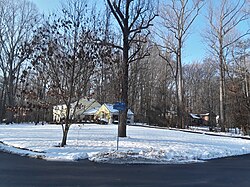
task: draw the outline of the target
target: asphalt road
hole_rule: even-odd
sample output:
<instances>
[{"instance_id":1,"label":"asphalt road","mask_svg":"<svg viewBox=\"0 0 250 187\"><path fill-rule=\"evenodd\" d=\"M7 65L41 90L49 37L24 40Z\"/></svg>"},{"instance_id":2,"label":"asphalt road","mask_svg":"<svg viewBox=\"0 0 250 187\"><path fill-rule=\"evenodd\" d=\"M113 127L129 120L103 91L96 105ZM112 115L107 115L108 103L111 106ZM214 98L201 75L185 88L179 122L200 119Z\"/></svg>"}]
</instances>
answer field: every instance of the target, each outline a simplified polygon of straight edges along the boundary
<instances>
[{"instance_id":1,"label":"asphalt road","mask_svg":"<svg viewBox=\"0 0 250 187\"><path fill-rule=\"evenodd\" d=\"M250 187L250 155L246 155L237 157L231 157L213 160L204 163L173 165L123 165L101 164L94 163L87 160L76 162L60 162L48 161L37 159L33 159L16 155L0 152L0 186L7 187L32 187L44 187L48 186L59 187L71 186L102 187L123 187L127 186L134 187Z\"/></svg>"}]
</instances>

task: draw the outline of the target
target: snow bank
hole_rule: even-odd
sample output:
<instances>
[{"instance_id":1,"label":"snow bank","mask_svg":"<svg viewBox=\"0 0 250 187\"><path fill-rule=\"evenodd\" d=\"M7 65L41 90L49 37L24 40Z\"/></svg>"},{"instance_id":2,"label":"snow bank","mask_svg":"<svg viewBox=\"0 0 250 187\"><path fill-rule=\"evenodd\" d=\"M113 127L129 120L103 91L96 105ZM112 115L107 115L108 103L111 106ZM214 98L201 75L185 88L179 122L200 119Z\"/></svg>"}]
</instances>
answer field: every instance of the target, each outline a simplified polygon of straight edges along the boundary
<instances>
[{"instance_id":1,"label":"snow bank","mask_svg":"<svg viewBox=\"0 0 250 187\"><path fill-rule=\"evenodd\" d=\"M57 147L62 138L61 125L43 125L21 124L14 125L0 125L0 140L4 143L0 143L0 149L13 153L37 158L41 158L52 161L75 161L81 159L88 159L95 162L113 163L117 164L132 163L147 163L162 164L179 163L202 162L208 159L237 155L247 154L250 153L250 144L249 140L227 137L214 136L170 130L148 128L144 127L128 126L127 131L128 138L119 138L119 148L117 151L117 125L95 125L91 124L85 125L72 125L69 132L67 146L63 147Z\"/></svg>"}]
</instances>

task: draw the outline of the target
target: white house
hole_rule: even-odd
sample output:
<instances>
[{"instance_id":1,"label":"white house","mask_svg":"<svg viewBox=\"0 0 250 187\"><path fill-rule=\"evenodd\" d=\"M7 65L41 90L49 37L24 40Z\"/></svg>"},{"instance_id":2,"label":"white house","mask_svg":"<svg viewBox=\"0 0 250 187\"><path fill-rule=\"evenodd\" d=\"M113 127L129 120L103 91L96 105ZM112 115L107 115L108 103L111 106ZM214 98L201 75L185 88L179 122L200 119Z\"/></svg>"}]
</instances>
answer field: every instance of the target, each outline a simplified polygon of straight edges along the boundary
<instances>
[{"instance_id":1,"label":"white house","mask_svg":"<svg viewBox=\"0 0 250 187\"><path fill-rule=\"evenodd\" d=\"M85 116L84 113L85 112L94 108L98 108L101 107L101 104L96 101L95 99L84 98L80 99L78 103L77 102L77 101L72 103L71 105L70 112L70 118L75 121L79 121L83 120ZM57 105L53 107L53 122L59 123L63 120L65 119L67 109L65 104L61 104L63 105Z\"/></svg>"}]
</instances>

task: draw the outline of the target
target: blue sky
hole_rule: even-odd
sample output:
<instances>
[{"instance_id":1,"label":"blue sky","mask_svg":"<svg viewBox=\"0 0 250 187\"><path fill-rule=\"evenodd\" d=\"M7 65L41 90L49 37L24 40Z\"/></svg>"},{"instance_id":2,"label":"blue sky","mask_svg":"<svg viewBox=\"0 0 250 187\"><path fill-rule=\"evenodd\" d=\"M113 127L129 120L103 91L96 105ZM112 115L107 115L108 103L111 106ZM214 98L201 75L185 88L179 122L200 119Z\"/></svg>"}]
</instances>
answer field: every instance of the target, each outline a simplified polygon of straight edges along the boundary
<instances>
[{"instance_id":1,"label":"blue sky","mask_svg":"<svg viewBox=\"0 0 250 187\"><path fill-rule=\"evenodd\" d=\"M202 40L203 40L200 34L204 29L204 18L201 14L197 19L193 25L192 29L186 43L185 42L185 47L183 53L183 61L184 63L188 63L193 61L202 60L206 55L206 48L205 44L203 44ZM52 12L57 9L60 8L60 4L66 0L30 0L32 1L36 4L40 12L46 14ZM105 1L101 0L96 1L102 3Z\"/></svg>"},{"instance_id":2,"label":"blue sky","mask_svg":"<svg viewBox=\"0 0 250 187\"><path fill-rule=\"evenodd\" d=\"M203 18L200 16L196 21L194 24L187 41L183 52L183 61L184 63L188 63L194 61L198 61L203 59L205 55L206 47L207 46L203 45L202 38L200 35L200 34L204 28L202 22L203 24ZM46 14L52 12L57 9L60 8L60 4L66 0L30 0L32 1L36 4L40 12ZM99 2L103 2L103 0L99 0Z\"/></svg>"},{"instance_id":3,"label":"blue sky","mask_svg":"<svg viewBox=\"0 0 250 187\"><path fill-rule=\"evenodd\" d=\"M37 6L39 10L42 13L46 13L44 14L51 12L56 9L60 7L60 2L63 2L63 0L29 0L33 2L37 5Z\"/></svg>"}]
</instances>

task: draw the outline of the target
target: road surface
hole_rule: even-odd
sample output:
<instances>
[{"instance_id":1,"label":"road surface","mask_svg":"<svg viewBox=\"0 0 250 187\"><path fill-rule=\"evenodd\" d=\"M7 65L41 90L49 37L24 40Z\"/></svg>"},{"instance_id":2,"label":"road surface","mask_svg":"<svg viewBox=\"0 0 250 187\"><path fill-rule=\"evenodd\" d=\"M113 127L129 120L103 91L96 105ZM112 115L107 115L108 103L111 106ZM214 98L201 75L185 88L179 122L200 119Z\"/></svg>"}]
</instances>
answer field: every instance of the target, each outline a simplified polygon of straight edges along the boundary
<instances>
[{"instance_id":1,"label":"road surface","mask_svg":"<svg viewBox=\"0 0 250 187\"><path fill-rule=\"evenodd\" d=\"M7 153L0 152L0 187L45 187L49 186L54 187L58 186L63 187L69 186L78 187L126 187L128 186L133 187L250 187L250 155L211 160L205 163L170 165L123 165L101 164L94 163L87 160L83 160L78 162L62 162L48 161L24 157Z\"/></svg>"}]
</instances>

